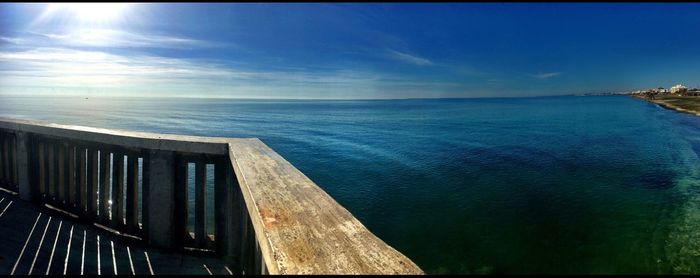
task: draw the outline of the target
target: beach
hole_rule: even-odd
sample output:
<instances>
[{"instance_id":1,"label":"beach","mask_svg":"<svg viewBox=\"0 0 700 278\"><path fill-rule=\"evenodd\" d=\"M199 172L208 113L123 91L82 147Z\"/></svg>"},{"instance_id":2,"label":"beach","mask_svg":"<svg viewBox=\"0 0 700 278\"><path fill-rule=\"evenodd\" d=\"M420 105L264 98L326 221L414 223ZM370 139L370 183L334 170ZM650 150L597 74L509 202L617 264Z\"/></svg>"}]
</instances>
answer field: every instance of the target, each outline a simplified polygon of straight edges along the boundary
<instances>
[{"instance_id":1,"label":"beach","mask_svg":"<svg viewBox=\"0 0 700 278\"><path fill-rule=\"evenodd\" d=\"M700 97L694 96L688 96L666 95L659 95L655 96L655 99L649 99L643 96L639 95L631 95L634 97L648 101L659 105L665 108L673 110L680 112L692 114L700 117Z\"/></svg>"}]
</instances>

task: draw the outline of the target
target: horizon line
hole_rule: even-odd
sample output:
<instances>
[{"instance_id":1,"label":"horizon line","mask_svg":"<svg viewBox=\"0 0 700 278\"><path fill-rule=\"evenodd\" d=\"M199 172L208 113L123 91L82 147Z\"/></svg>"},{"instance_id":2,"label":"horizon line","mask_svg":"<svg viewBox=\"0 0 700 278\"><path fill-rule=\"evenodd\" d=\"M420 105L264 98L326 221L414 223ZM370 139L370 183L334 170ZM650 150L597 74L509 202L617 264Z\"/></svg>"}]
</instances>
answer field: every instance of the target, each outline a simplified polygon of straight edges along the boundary
<instances>
[{"instance_id":1,"label":"horizon line","mask_svg":"<svg viewBox=\"0 0 700 278\"><path fill-rule=\"evenodd\" d=\"M91 98L147 98L161 99L165 98L178 99L211 99L234 100L296 100L331 101L354 101L385 100L429 100L452 99L480 99L503 98L527 98L550 97L575 96L588 96L621 95L627 94L629 92L612 92L608 93L588 93L543 95L523 96L487 96L465 97L417 97L395 98L289 98L241 97L227 97L205 96L136 96L114 95L110 96L104 95L91 96L79 95L64 95L60 96L40 94L31 94L27 95L11 94L6 95L0 94L0 97L47 97L52 98L61 97L84 98L88 99Z\"/></svg>"}]
</instances>

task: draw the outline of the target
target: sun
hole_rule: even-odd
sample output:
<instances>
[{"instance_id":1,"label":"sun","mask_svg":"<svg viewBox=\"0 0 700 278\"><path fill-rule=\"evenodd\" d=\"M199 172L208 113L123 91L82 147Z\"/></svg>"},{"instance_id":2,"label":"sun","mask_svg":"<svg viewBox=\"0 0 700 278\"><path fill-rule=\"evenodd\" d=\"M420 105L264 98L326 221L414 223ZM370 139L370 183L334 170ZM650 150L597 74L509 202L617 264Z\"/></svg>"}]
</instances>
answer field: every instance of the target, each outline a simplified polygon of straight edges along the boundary
<instances>
[{"instance_id":1,"label":"sun","mask_svg":"<svg viewBox=\"0 0 700 278\"><path fill-rule=\"evenodd\" d=\"M121 18L130 5L126 3L57 3L53 4L50 4L47 10L49 14L58 12L66 16L70 16L80 22L87 23L109 23Z\"/></svg>"}]
</instances>

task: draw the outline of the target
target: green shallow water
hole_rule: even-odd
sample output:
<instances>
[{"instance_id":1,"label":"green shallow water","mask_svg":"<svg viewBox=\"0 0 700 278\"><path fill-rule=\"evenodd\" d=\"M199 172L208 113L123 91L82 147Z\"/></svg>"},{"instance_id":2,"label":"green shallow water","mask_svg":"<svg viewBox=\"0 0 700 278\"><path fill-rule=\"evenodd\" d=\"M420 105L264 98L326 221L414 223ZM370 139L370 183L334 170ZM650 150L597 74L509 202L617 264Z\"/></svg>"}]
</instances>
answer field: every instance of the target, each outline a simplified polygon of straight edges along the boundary
<instances>
[{"instance_id":1,"label":"green shallow water","mask_svg":"<svg viewBox=\"0 0 700 278\"><path fill-rule=\"evenodd\" d=\"M61 123L158 132L237 137L258 137L301 170L349 210L373 232L413 260L429 273L585 273L622 274L699 273L700 266L700 117L673 112L649 103L622 96L605 97L550 97L534 98L358 101L269 101L184 99L58 98L0 97L0 116L45 120Z\"/></svg>"}]
</instances>

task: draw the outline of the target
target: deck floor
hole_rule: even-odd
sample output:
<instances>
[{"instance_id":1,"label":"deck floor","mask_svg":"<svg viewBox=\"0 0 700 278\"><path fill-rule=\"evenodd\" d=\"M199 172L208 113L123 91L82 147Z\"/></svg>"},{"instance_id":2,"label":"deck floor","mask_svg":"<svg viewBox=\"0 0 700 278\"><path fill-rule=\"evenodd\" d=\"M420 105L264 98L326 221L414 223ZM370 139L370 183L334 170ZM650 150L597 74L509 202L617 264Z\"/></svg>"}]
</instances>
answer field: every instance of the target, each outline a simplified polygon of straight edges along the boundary
<instances>
[{"instance_id":1,"label":"deck floor","mask_svg":"<svg viewBox=\"0 0 700 278\"><path fill-rule=\"evenodd\" d=\"M21 200L15 195L0 190L0 275L17 274L21 275L32 274L104 274L108 275L121 274L195 274L205 275L216 274L231 275L231 270L218 257L203 256L167 251L145 246L141 241L113 233L91 224L80 221L57 211Z\"/></svg>"}]
</instances>

